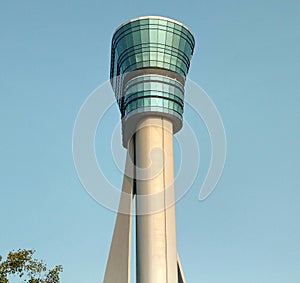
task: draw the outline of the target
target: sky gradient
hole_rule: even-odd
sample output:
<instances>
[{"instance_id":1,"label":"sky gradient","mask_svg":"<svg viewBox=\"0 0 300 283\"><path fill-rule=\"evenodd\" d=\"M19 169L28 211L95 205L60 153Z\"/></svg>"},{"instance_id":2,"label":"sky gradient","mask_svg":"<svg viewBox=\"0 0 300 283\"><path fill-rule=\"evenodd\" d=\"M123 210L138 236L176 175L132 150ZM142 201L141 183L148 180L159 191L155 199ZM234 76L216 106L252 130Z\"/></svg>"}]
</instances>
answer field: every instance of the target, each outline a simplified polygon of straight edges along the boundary
<instances>
[{"instance_id":1,"label":"sky gradient","mask_svg":"<svg viewBox=\"0 0 300 283\"><path fill-rule=\"evenodd\" d=\"M202 203L198 199L199 190L208 168L210 155L210 142L205 126L187 107L184 118L190 120L201 147L201 164L195 184L177 206L177 231L178 247L187 282L224 283L299 283L300 279L300 205L300 133L299 129L300 115L300 56L299 52L300 36L299 1L157 1L56 1L29 1L2 1L0 5L0 125L1 129L0 166L1 177L0 198L1 217L0 236L0 254L5 255L9 250L21 248L37 249L36 255L50 265L62 264L64 268L62 279L63 283L102 282L116 215L96 203L86 192L79 181L72 161L72 132L76 116L81 106L90 93L109 78L111 37L116 28L125 21L143 15L159 15L173 18L187 25L195 35L196 46L188 77L201 86L213 100L222 117L227 137L227 159L222 177L214 193ZM110 109L97 136L97 155L108 176L117 186L121 186L123 176L112 166L109 137L120 116L116 105Z\"/></svg>"}]
</instances>

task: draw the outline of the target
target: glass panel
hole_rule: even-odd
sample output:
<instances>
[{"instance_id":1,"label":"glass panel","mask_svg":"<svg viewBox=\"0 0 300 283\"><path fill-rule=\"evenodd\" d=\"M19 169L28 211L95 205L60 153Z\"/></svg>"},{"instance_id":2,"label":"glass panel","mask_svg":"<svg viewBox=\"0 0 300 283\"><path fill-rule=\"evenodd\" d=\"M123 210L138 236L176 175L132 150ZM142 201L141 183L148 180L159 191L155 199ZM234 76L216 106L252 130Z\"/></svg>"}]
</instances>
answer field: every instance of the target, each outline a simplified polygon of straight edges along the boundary
<instances>
[{"instance_id":1,"label":"glass panel","mask_svg":"<svg viewBox=\"0 0 300 283\"><path fill-rule=\"evenodd\" d=\"M157 83L157 91L158 91L162 92L163 90L163 85L161 83Z\"/></svg>"},{"instance_id":2,"label":"glass panel","mask_svg":"<svg viewBox=\"0 0 300 283\"><path fill-rule=\"evenodd\" d=\"M168 27L173 28L174 28L174 23L170 22L168 22L167 25Z\"/></svg>"},{"instance_id":3,"label":"glass panel","mask_svg":"<svg viewBox=\"0 0 300 283\"><path fill-rule=\"evenodd\" d=\"M155 105L155 98L151 97L150 101L151 105L151 106Z\"/></svg>"},{"instance_id":4,"label":"glass panel","mask_svg":"<svg viewBox=\"0 0 300 283\"><path fill-rule=\"evenodd\" d=\"M163 105L163 99L159 98L161 99L158 99L158 106L162 107Z\"/></svg>"},{"instance_id":5,"label":"glass panel","mask_svg":"<svg viewBox=\"0 0 300 283\"><path fill-rule=\"evenodd\" d=\"M158 19L158 24L161 26L166 26L167 24L168 23L164 20L160 19L159 21Z\"/></svg>"},{"instance_id":6,"label":"glass panel","mask_svg":"<svg viewBox=\"0 0 300 283\"><path fill-rule=\"evenodd\" d=\"M156 88L156 83L154 82L150 82L150 88L151 90L155 90Z\"/></svg>"},{"instance_id":7,"label":"glass panel","mask_svg":"<svg viewBox=\"0 0 300 283\"><path fill-rule=\"evenodd\" d=\"M173 94L174 94L175 90L174 91L174 86L170 86L170 88L169 92Z\"/></svg>"},{"instance_id":8,"label":"glass panel","mask_svg":"<svg viewBox=\"0 0 300 283\"><path fill-rule=\"evenodd\" d=\"M187 37L189 37L189 32L184 28L182 28L181 32Z\"/></svg>"},{"instance_id":9,"label":"glass panel","mask_svg":"<svg viewBox=\"0 0 300 283\"><path fill-rule=\"evenodd\" d=\"M173 37L173 47L178 48L179 46L180 37L179 36L174 34Z\"/></svg>"},{"instance_id":10,"label":"glass panel","mask_svg":"<svg viewBox=\"0 0 300 283\"><path fill-rule=\"evenodd\" d=\"M134 45L137 45L141 43L141 37L140 32L135 32L131 35L133 36L133 41Z\"/></svg>"},{"instance_id":11,"label":"glass panel","mask_svg":"<svg viewBox=\"0 0 300 283\"><path fill-rule=\"evenodd\" d=\"M156 62L157 58L157 53L155 52L151 52L150 55L150 60L155 60Z\"/></svg>"},{"instance_id":12,"label":"glass panel","mask_svg":"<svg viewBox=\"0 0 300 283\"><path fill-rule=\"evenodd\" d=\"M149 24L154 25L158 25L158 19L149 19Z\"/></svg>"},{"instance_id":13,"label":"glass panel","mask_svg":"<svg viewBox=\"0 0 300 283\"><path fill-rule=\"evenodd\" d=\"M158 43L163 44L165 44L166 38L166 32L162 30L158 30Z\"/></svg>"},{"instance_id":14,"label":"glass panel","mask_svg":"<svg viewBox=\"0 0 300 283\"><path fill-rule=\"evenodd\" d=\"M137 53L135 56L136 60L136 62L138 62L142 61L142 54L141 53Z\"/></svg>"},{"instance_id":15,"label":"glass panel","mask_svg":"<svg viewBox=\"0 0 300 283\"><path fill-rule=\"evenodd\" d=\"M174 110L178 112L179 112L179 107L177 103L175 103L174 106Z\"/></svg>"},{"instance_id":16,"label":"glass panel","mask_svg":"<svg viewBox=\"0 0 300 283\"><path fill-rule=\"evenodd\" d=\"M183 109L183 107L181 106L179 106L179 111L182 115Z\"/></svg>"},{"instance_id":17,"label":"glass panel","mask_svg":"<svg viewBox=\"0 0 300 283\"><path fill-rule=\"evenodd\" d=\"M126 48L126 44L122 39L118 44L117 49L119 50L118 53L121 54Z\"/></svg>"},{"instance_id":18,"label":"glass panel","mask_svg":"<svg viewBox=\"0 0 300 283\"><path fill-rule=\"evenodd\" d=\"M136 21L131 23L131 28L137 30L135 29L139 29L140 23L139 21Z\"/></svg>"},{"instance_id":19,"label":"glass panel","mask_svg":"<svg viewBox=\"0 0 300 283\"><path fill-rule=\"evenodd\" d=\"M131 55L129 58L128 56L128 60L130 65L134 63L135 63L135 57L134 59Z\"/></svg>"},{"instance_id":20,"label":"glass panel","mask_svg":"<svg viewBox=\"0 0 300 283\"><path fill-rule=\"evenodd\" d=\"M177 58L173 56L171 58L171 62L170 63L174 65L176 65L177 61Z\"/></svg>"},{"instance_id":21,"label":"glass panel","mask_svg":"<svg viewBox=\"0 0 300 283\"><path fill-rule=\"evenodd\" d=\"M138 84L138 88L137 86L139 92L143 90L143 85L142 84Z\"/></svg>"},{"instance_id":22,"label":"glass panel","mask_svg":"<svg viewBox=\"0 0 300 283\"><path fill-rule=\"evenodd\" d=\"M191 53L191 48L188 42L186 42L185 46L184 51L187 56Z\"/></svg>"},{"instance_id":23,"label":"glass panel","mask_svg":"<svg viewBox=\"0 0 300 283\"><path fill-rule=\"evenodd\" d=\"M127 39L127 44L128 48L132 47L133 45L133 34L132 33L130 34L126 37Z\"/></svg>"},{"instance_id":24,"label":"glass panel","mask_svg":"<svg viewBox=\"0 0 300 283\"><path fill-rule=\"evenodd\" d=\"M149 52L143 52L142 55L143 61L149 61L150 60L150 56Z\"/></svg>"},{"instance_id":25,"label":"glass panel","mask_svg":"<svg viewBox=\"0 0 300 283\"><path fill-rule=\"evenodd\" d=\"M158 33L157 29L152 29L154 28L150 29L150 42L157 43L157 39Z\"/></svg>"},{"instance_id":26,"label":"glass panel","mask_svg":"<svg viewBox=\"0 0 300 283\"><path fill-rule=\"evenodd\" d=\"M142 30L141 31L141 39L142 43L149 42L149 31L148 29L144 29Z\"/></svg>"},{"instance_id":27,"label":"glass panel","mask_svg":"<svg viewBox=\"0 0 300 283\"><path fill-rule=\"evenodd\" d=\"M169 94L170 90L170 85L167 85L167 91Z\"/></svg>"},{"instance_id":28,"label":"glass panel","mask_svg":"<svg viewBox=\"0 0 300 283\"><path fill-rule=\"evenodd\" d=\"M177 31L177 33L181 33L184 28L183 27L183 26L176 24L175 23L175 28Z\"/></svg>"},{"instance_id":29,"label":"glass panel","mask_svg":"<svg viewBox=\"0 0 300 283\"><path fill-rule=\"evenodd\" d=\"M167 32L166 37L166 45L172 46L173 36L174 35L170 32Z\"/></svg>"},{"instance_id":30,"label":"glass panel","mask_svg":"<svg viewBox=\"0 0 300 283\"><path fill-rule=\"evenodd\" d=\"M135 109L136 107L136 101L134 101L131 103L131 107L133 107L130 109Z\"/></svg>"},{"instance_id":31,"label":"glass panel","mask_svg":"<svg viewBox=\"0 0 300 283\"><path fill-rule=\"evenodd\" d=\"M132 46L131 42L132 40L132 36L130 35L125 37L124 37L123 41L125 44L124 43L125 49L131 48L130 47Z\"/></svg>"},{"instance_id":32,"label":"glass panel","mask_svg":"<svg viewBox=\"0 0 300 283\"><path fill-rule=\"evenodd\" d=\"M149 21L148 19L141 19L143 20L139 20L139 24L142 25L146 25L150 22Z\"/></svg>"},{"instance_id":33,"label":"glass panel","mask_svg":"<svg viewBox=\"0 0 300 283\"><path fill-rule=\"evenodd\" d=\"M125 68L131 65L129 61L129 59L126 59L123 64Z\"/></svg>"},{"instance_id":34,"label":"glass panel","mask_svg":"<svg viewBox=\"0 0 300 283\"><path fill-rule=\"evenodd\" d=\"M163 62L159 62L159 60L156 65L157 67L161 68L165 67L163 65Z\"/></svg>"},{"instance_id":35,"label":"glass panel","mask_svg":"<svg viewBox=\"0 0 300 283\"><path fill-rule=\"evenodd\" d=\"M168 63L172 62L171 61L171 56L170 55L165 53L164 56L164 61Z\"/></svg>"},{"instance_id":36,"label":"glass panel","mask_svg":"<svg viewBox=\"0 0 300 283\"><path fill-rule=\"evenodd\" d=\"M166 69L170 69L170 63L166 63L164 64Z\"/></svg>"},{"instance_id":37,"label":"glass panel","mask_svg":"<svg viewBox=\"0 0 300 283\"><path fill-rule=\"evenodd\" d=\"M180 91L177 87L173 89L176 91L174 92L176 96L179 96L180 95Z\"/></svg>"},{"instance_id":38,"label":"glass panel","mask_svg":"<svg viewBox=\"0 0 300 283\"><path fill-rule=\"evenodd\" d=\"M179 96L175 96L176 99L180 105L184 102L182 100Z\"/></svg>"},{"instance_id":39,"label":"glass panel","mask_svg":"<svg viewBox=\"0 0 300 283\"><path fill-rule=\"evenodd\" d=\"M135 85L131 88L133 89L132 93L139 91L138 90L138 85Z\"/></svg>"},{"instance_id":40,"label":"glass panel","mask_svg":"<svg viewBox=\"0 0 300 283\"><path fill-rule=\"evenodd\" d=\"M150 106L151 104L151 99L149 98L144 98L144 106Z\"/></svg>"},{"instance_id":41,"label":"glass panel","mask_svg":"<svg viewBox=\"0 0 300 283\"><path fill-rule=\"evenodd\" d=\"M144 82L144 90L150 90L150 82L146 82L145 84Z\"/></svg>"},{"instance_id":42,"label":"glass panel","mask_svg":"<svg viewBox=\"0 0 300 283\"><path fill-rule=\"evenodd\" d=\"M170 69L171 71L175 71L175 67L176 68L174 65L170 65Z\"/></svg>"},{"instance_id":43,"label":"glass panel","mask_svg":"<svg viewBox=\"0 0 300 283\"><path fill-rule=\"evenodd\" d=\"M158 53L157 56L158 56L157 59L159 61L163 61L164 57L164 54L162 53Z\"/></svg>"},{"instance_id":44,"label":"glass panel","mask_svg":"<svg viewBox=\"0 0 300 283\"><path fill-rule=\"evenodd\" d=\"M178 48L182 51L184 51L185 44L185 40L181 37L179 43L179 47Z\"/></svg>"}]
</instances>

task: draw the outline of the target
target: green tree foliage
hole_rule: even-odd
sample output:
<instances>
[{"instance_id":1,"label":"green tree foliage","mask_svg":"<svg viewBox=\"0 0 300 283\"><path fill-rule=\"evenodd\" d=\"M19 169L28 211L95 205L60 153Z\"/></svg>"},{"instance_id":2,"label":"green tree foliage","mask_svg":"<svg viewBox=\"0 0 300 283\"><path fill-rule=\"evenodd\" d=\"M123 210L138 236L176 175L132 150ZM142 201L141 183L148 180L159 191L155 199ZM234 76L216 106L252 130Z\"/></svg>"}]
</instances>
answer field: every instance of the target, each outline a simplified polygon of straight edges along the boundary
<instances>
[{"instance_id":1,"label":"green tree foliage","mask_svg":"<svg viewBox=\"0 0 300 283\"><path fill-rule=\"evenodd\" d=\"M32 250L19 249L18 251L12 251L7 255L7 259L2 261L3 258L0 255L0 283L10 283L9 278L18 277L25 283L59 283L60 281L59 276L63 269L60 265L56 266L52 269L48 269L46 265L42 261L33 258L34 251Z\"/></svg>"}]
</instances>

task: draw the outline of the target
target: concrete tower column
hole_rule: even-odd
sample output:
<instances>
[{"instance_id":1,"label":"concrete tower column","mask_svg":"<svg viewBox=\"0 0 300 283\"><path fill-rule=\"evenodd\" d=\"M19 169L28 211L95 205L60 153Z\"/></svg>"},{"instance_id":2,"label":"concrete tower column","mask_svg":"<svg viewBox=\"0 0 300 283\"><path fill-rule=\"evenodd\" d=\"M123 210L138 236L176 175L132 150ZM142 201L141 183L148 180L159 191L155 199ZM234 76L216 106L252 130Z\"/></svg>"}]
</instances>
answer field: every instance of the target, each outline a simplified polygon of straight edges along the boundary
<instances>
[{"instance_id":1,"label":"concrete tower column","mask_svg":"<svg viewBox=\"0 0 300 283\"><path fill-rule=\"evenodd\" d=\"M145 210L150 210L150 214L144 215L137 215L136 219L137 255L137 283L178 283L177 257L174 194L174 171L173 148L173 127L172 122L163 118L144 118L139 122L135 136L135 151L137 171L136 196L136 202L137 214L141 213Z\"/></svg>"}]
</instances>

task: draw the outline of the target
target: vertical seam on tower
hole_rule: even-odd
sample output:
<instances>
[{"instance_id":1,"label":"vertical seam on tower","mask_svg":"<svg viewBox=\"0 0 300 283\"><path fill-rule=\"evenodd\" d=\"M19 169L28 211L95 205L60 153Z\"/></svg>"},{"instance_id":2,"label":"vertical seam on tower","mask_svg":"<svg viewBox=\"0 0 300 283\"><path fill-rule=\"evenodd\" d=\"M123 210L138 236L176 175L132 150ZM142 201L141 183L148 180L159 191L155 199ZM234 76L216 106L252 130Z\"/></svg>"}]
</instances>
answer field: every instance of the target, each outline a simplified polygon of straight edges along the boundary
<instances>
[{"instance_id":1,"label":"vertical seam on tower","mask_svg":"<svg viewBox=\"0 0 300 283\"><path fill-rule=\"evenodd\" d=\"M134 170L135 188L135 235L136 245L135 250L136 264L136 268L135 272L137 281L140 275L139 273L138 275L139 268L138 251L137 247L138 239L138 223L137 219L138 215L138 206L137 202L138 198L137 190L136 171L137 162L136 155L137 157L136 151L137 153L136 144L136 132L133 136L134 148Z\"/></svg>"},{"instance_id":2,"label":"vertical seam on tower","mask_svg":"<svg viewBox=\"0 0 300 283\"><path fill-rule=\"evenodd\" d=\"M162 132L162 139L163 157L163 183L164 201L164 213L165 231L165 250L166 268L166 281L167 283L169 282L168 277L168 251L167 242L168 244L167 235L167 224L166 205L166 198L165 189L166 184L165 179L165 140L164 133L165 135L164 126L164 120L165 119L161 118L162 124L162 128L161 126Z\"/></svg>"},{"instance_id":3,"label":"vertical seam on tower","mask_svg":"<svg viewBox=\"0 0 300 283\"><path fill-rule=\"evenodd\" d=\"M136 137L135 133L132 137L133 149L133 158L131 158L131 159L133 163L133 199L134 197L137 193L136 175Z\"/></svg>"}]
</instances>

